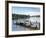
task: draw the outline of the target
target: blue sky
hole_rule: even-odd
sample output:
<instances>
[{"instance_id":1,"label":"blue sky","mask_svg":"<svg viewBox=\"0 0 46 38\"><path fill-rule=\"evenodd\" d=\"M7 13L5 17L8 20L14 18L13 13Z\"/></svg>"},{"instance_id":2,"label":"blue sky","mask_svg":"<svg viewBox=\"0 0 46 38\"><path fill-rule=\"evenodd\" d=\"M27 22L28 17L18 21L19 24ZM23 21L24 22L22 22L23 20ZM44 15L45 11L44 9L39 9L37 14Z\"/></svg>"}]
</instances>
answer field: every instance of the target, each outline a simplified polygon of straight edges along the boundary
<instances>
[{"instance_id":1,"label":"blue sky","mask_svg":"<svg viewBox=\"0 0 46 38\"><path fill-rule=\"evenodd\" d=\"M38 11L40 14L40 8L30 7L20 7L16 6L14 7L13 5L12 9L12 13L15 14L38 14ZM32 12L34 13L31 13Z\"/></svg>"}]
</instances>

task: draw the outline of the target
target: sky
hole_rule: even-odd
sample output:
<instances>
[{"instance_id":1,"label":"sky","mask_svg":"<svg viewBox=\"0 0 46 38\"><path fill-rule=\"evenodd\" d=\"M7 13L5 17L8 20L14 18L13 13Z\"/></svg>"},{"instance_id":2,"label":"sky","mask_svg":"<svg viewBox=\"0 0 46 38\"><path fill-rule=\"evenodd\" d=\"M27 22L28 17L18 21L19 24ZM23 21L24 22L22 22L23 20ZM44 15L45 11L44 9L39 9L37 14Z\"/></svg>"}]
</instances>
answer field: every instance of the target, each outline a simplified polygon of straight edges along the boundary
<instances>
[{"instance_id":1,"label":"sky","mask_svg":"<svg viewBox=\"0 0 46 38\"><path fill-rule=\"evenodd\" d=\"M24 14L28 15L35 14L40 14L40 8L32 7L20 7L16 6L14 7L13 5L12 9L12 13L15 14Z\"/></svg>"}]
</instances>

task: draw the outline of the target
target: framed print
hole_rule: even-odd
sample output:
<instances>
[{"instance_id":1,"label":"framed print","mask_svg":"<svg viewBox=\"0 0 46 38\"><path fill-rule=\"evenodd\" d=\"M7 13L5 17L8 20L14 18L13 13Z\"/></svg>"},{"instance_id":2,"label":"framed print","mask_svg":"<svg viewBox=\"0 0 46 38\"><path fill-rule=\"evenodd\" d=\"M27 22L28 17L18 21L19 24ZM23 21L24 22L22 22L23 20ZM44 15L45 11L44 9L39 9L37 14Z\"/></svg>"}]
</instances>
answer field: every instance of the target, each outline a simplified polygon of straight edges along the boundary
<instances>
[{"instance_id":1,"label":"framed print","mask_svg":"<svg viewBox=\"0 0 46 38\"><path fill-rule=\"evenodd\" d=\"M5 13L6 17L5 15L6 19L6 23L5 21L6 25L6 29L5 27L6 32L6 36L9 37L23 36L30 36L43 35L45 34L45 4L43 3L33 2L29 2L15 1L6 1L6 6L5 4L6 8L6 15Z\"/></svg>"}]
</instances>

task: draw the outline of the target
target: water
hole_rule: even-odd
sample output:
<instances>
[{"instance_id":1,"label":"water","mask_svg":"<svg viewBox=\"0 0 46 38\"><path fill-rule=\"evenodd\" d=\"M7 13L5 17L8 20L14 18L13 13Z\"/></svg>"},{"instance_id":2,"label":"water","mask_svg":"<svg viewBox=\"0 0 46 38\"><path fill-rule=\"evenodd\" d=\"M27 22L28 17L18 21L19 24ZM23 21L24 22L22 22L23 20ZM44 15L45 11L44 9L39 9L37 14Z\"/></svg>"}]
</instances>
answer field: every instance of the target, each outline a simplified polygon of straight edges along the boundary
<instances>
[{"instance_id":1,"label":"water","mask_svg":"<svg viewBox=\"0 0 46 38\"><path fill-rule=\"evenodd\" d=\"M16 20L12 20L12 31L21 31L32 30L30 29L29 29L20 25L16 25ZM31 17L29 20L32 22L37 22L35 21L40 22L40 17ZM15 21L15 25L14 23ZM35 26L35 25L34 24L34 26ZM38 27L39 27L39 26L38 25Z\"/></svg>"},{"instance_id":2,"label":"water","mask_svg":"<svg viewBox=\"0 0 46 38\"><path fill-rule=\"evenodd\" d=\"M13 23L14 21L17 22L14 20L12 20L12 31L24 31L28 28L22 27L24 26L17 25Z\"/></svg>"}]
</instances>

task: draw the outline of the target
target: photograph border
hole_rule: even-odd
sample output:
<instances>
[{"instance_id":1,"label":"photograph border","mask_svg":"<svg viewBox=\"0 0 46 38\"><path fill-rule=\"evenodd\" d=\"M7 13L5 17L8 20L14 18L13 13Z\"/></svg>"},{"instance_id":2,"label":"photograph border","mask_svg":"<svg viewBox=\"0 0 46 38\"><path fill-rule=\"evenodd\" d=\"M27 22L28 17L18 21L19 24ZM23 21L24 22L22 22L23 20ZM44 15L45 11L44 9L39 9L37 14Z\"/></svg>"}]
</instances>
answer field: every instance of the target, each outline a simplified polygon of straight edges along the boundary
<instances>
[{"instance_id":1,"label":"photograph border","mask_svg":"<svg viewBox=\"0 0 46 38\"><path fill-rule=\"evenodd\" d=\"M5 1L5 36L8 37L15 37L26 36L34 36L41 35L45 35L45 3L35 2L26 2L22 1L24 2L20 1ZM31 34L27 34L15 35L9 35L9 9L8 11L9 7L9 3L15 3L26 4L34 4L39 5L43 5L43 33Z\"/></svg>"}]
</instances>

